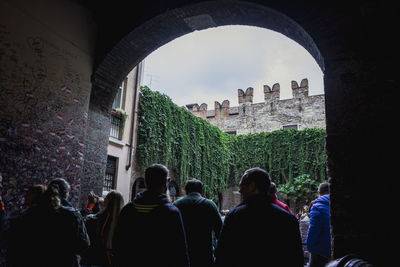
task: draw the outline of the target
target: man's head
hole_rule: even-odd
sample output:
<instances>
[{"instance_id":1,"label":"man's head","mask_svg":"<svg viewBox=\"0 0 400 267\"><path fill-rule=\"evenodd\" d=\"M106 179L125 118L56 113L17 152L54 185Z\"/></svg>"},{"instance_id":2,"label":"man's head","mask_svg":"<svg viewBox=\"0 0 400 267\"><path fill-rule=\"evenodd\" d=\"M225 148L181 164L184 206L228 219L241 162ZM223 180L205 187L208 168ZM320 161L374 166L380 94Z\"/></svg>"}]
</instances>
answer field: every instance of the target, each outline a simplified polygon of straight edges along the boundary
<instances>
[{"instance_id":1,"label":"man's head","mask_svg":"<svg viewBox=\"0 0 400 267\"><path fill-rule=\"evenodd\" d=\"M243 175L239 184L239 190L244 200L245 200L252 196L257 195L261 195L268 196L270 191L270 187L271 181L269 176L267 172L260 168L252 168L245 171Z\"/></svg>"},{"instance_id":2,"label":"man's head","mask_svg":"<svg viewBox=\"0 0 400 267\"><path fill-rule=\"evenodd\" d=\"M329 194L329 183L325 182L323 183L321 183L318 188L318 195L320 196L324 195Z\"/></svg>"},{"instance_id":3,"label":"man's head","mask_svg":"<svg viewBox=\"0 0 400 267\"><path fill-rule=\"evenodd\" d=\"M203 192L203 188L204 188L203 184L200 180L193 178L186 182L185 188L186 194L189 194L195 192L202 194Z\"/></svg>"},{"instance_id":4,"label":"man's head","mask_svg":"<svg viewBox=\"0 0 400 267\"><path fill-rule=\"evenodd\" d=\"M62 198L67 199L70 191L70 186L68 182L65 179L61 178L56 178L51 181L48 186L51 187L49 186L57 185L59 194L60 194Z\"/></svg>"},{"instance_id":5,"label":"man's head","mask_svg":"<svg viewBox=\"0 0 400 267\"><path fill-rule=\"evenodd\" d=\"M166 166L165 166L161 164L153 164L146 169L145 174L145 182L146 186L149 191L153 191L161 193L165 193L167 188L167 181L169 176L169 172Z\"/></svg>"},{"instance_id":6,"label":"man's head","mask_svg":"<svg viewBox=\"0 0 400 267\"><path fill-rule=\"evenodd\" d=\"M30 187L29 187L25 195L25 199L24 201L26 206L30 206L35 205L39 203L40 199L46 190L47 189L45 185L37 184Z\"/></svg>"}]
</instances>

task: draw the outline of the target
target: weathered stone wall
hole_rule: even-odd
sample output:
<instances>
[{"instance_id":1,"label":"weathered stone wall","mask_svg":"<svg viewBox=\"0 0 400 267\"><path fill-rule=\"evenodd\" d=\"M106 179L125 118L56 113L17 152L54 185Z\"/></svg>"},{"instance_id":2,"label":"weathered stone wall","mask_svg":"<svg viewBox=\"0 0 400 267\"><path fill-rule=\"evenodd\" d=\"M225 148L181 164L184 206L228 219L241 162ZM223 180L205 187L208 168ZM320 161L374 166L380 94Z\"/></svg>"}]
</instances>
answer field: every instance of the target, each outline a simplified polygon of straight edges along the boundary
<instances>
[{"instance_id":1,"label":"weathered stone wall","mask_svg":"<svg viewBox=\"0 0 400 267\"><path fill-rule=\"evenodd\" d=\"M221 209L224 210L229 210L235 207L240 204L241 200L242 200L240 195L238 186L234 186L227 188L222 194L222 205Z\"/></svg>"},{"instance_id":2,"label":"weathered stone wall","mask_svg":"<svg viewBox=\"0 0 400 267\"><path fill-rule=\"evenodd\" d=\"M28 186L38 183L47 183L57 177L65 178L71 184L72 190L70 199L75 205L79 199L86 147L85 138L88 115L89 97L91 88L90 77L92 69L91 45L89 41L92 34L87 32L85 38L81 38L86 28L86 18L79 7L70 2L58 1L56 6L49 3L47 11L39 8L32 1L23 6L19 5L19 1L11 2L0 1L0 186L1 194L6 203L9 214L18 213L23 202L23 196ZM52 16L66 10L71 11L69 15L69 23L65 23L62 16ZM58 31L52 30L58 26ZM78 32L77 25L81 25Z\"/></svg>"},{"instance_id":3,"label":"weathered stone wall","mask_svg":"<svg viewBox=\"0 0 400 267\"><path fill-rule=\"evenodd\" d=\"M285 126L296 125L298 129L313 128L325 128L325 99L324 95L319 95L309 96L308 79L303 79L299 86L297 82L292 81L292 86L293 98L290 99L280 100L280 84L274 84L271 89L268 85L264 85L264 103L253 103L253 88L248 88L245 93L242 89L238 89L238 93L239 107L230 107L228 100L223 101L222 104L216 101L214 110L207 110L207 105L204 103L200 105L196 104L187 105L187 108L196 116L200 117L217 126L223 131L231 133L244 134L262 132L268 132L281 129Z\"/></svg>"}]
</instances>

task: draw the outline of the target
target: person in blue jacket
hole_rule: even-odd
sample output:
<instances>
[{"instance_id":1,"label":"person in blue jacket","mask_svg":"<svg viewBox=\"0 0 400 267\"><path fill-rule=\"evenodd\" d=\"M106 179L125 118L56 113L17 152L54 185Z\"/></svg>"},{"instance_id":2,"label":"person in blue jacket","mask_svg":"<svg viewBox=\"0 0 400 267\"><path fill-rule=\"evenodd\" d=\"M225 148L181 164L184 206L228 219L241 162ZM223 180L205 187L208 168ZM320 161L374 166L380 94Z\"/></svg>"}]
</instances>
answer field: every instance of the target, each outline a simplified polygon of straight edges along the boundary
<instances>
[{"instance_id":1,"label":"person in blue jacket","mask_svg":"<svg viewBox=\"0 0 400 267\"><path fill-rule=\"evenodd\" d=\"M314 201L309 215L310 221L309 227L306 240L307 249L311 254L309 267L317 267L324 266L328 263L331 258L331 244L330 221L330 213L329 204L330 200L329 195L329 183L321 183L318 188L318 193L319 197Z\"/></svg>"}]
</instances>

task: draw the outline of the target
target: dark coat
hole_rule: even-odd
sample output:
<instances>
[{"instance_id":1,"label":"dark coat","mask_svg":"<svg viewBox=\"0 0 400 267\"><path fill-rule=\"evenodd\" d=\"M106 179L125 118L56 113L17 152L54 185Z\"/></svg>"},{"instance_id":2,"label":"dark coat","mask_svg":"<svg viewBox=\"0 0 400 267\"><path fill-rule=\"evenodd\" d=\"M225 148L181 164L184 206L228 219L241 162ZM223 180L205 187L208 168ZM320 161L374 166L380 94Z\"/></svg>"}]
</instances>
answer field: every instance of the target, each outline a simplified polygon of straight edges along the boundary
<instances>
[{"instance_id":1,"label":"dark coat","mask_svg":"<svg viewBox=\"0 0 400 267\"><path fill-rule=\"evenodd\" d=\"M192 267L197 266L205 267L209 266L214 262L213 247L213 239L212 237L213 231L216 237L218 237L222 226L222 221L216 205L212 200L206 199L200 196L200 194L191 194L180 199L176 200L173 204L178 207L181 212L182 216L188 244L188 249L190 261Z\"/></svg>"},{"instance_id":2,"label":"dark coat","mask_svg":"<svg viewBox=\"0 0 400 267\"><path fill-rule=\"evenodd\" d=\"M101 214L95 215L90 215L86 217L85 223L90 240L90 245L89 249L85 251L82 255L81 264L84 265L108 266L112 266L112 251L106 248L105 241L104 233L107 233L109 230L109 226L106 222L109 218L109 213L105 213Z\"/></svg>"},{"instance_id":3,"label":"dark coat","mask_svg":"<svg viewBox=\"0 0 400 267\"><path fill-rule=\"evenodd\" d=\"M83 220L79 212L72 208L62 206L56 210L36 207L28 211L12 221L9 233L9 244L8 259L11 266L27 266L48 267L52 266L63 267L79 266L77 255L87 249L90 243Z\"/></svg>"},{"instance_id":4,"label":"dark coat","mask_svg":"<svg viewBox=\"0 0 400 267\"><path fill-rule=\"evenodd\" d=\"M295 267L303 267L303 254L298 222L293 215L272 204L268 198L259 196L253 196L229 212L225 219L221 234L216 251L216 262L218 267L237 267L270 266Z\"/></svg>"},{"instance_id":5,"label":"dark coat","mask_svg":"<svg viewBox=\"0 0 400 267\"><path fill-rule=\"evenodd\" d=\"M186 239L180 211L168 201L167 195L146 191L137 195L133 202L126 204L120 213L117 226L114 234L113 247L116 261L118 266L130 266L141 267L145 266L158 267L185 267L189 266L188 260Z\"/></svg>"}]
</instances>

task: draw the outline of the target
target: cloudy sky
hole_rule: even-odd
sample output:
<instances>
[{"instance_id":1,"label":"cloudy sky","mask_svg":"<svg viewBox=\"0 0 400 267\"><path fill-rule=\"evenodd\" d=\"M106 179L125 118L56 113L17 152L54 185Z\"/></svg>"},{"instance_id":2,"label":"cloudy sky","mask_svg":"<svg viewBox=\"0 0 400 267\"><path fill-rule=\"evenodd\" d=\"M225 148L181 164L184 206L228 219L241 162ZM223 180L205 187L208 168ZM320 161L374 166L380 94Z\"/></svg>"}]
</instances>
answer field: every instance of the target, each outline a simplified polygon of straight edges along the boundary
<instances>
[{"instance_id":1,"label":"cloudy sky","mask_svg":"<svg viewBox=\"0 0 400 267\"><path fill-rule=\"evenodd\" d=\"M271 88L274 83L279 83L281 88L281 99L292 98L291 81L294 80L300 83L303 78L308 78L310 95L323 94L323 73L311 55L300 45L279 33L262 28L246 26L224 26L195 32L183 36L172 41L156 50L145 59L144 68L144 74L142 84L149 86L152 90L162 92L169 96L177 105L182 106L191 103L206 103L209 109L214 109L214 101L221 102L228 98L231 107L238 105L237 89L245 90L249 87L254 87L254 96L253 103L263 102L263 85L268 84Z\"/></svg>"}]
</instances>

